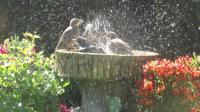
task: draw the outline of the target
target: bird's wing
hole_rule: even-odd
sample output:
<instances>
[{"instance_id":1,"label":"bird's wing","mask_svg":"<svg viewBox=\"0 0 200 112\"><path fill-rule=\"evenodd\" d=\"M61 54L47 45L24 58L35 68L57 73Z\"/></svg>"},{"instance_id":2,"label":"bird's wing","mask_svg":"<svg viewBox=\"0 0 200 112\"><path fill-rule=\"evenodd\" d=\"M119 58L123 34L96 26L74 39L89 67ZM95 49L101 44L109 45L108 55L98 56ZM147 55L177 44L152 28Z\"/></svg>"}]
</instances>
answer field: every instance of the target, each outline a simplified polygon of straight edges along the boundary
<instances>
[{"instance_id":1,"label":"bird's wing","mask_svg":"<svg viewBox=\"0 0 200 112\"><path fill-rule=\"evenodd\" d=\"M62 48L62 50L65 46L66 48L67 41L72 38L73 38L73 33L72 28L68 27L63 33L60 39L59 40L58 45L57 43L56 49L58 49Z\"/></svg>"},{"instance_id":2,"label":"bird's wing","mask_svg":"<svg viewBox=\"0 0 200 112\"><path fill-rule=\"evenodd\" d=\"M74 36L73 33L74 33L72 29L66 29L63 33L62 35L63 39L69 39L73 37Z\"/></svg>"}]
</instances>

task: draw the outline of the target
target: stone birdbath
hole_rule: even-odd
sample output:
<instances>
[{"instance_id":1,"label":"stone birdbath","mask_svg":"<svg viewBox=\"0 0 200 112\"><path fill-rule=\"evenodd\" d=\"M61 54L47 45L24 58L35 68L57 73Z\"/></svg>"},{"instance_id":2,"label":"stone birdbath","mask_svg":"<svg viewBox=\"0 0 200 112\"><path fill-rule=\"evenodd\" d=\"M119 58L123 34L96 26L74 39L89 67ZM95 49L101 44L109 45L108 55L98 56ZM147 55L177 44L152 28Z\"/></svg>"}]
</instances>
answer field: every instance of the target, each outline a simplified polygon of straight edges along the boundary
<instances>
[{"instance_id":1,"label":"stone birdbath","mask_svg":"<svg viewBox=\"0 0 200 112\"><path fill-rule=\"evenodd\" d=\"M112 100L116 99L120 105L116 106L119 108L112 112L120 112L123 106L125 98L129 91L128 87L126 82L130 82L133 79L137 78L141 74L142 66L147 60L155 59L158 55L157 53L142 51L133 51L135 55L123 55L103 54L89 53L75 52L71 52L61 49L55 51L56 59L56 68L59 73L61 77L68 78L76 80L78 84L81 91L82 97L82 105L81 110L84 112L111 112L111 104Z\"/></svg>"}]
</instances>

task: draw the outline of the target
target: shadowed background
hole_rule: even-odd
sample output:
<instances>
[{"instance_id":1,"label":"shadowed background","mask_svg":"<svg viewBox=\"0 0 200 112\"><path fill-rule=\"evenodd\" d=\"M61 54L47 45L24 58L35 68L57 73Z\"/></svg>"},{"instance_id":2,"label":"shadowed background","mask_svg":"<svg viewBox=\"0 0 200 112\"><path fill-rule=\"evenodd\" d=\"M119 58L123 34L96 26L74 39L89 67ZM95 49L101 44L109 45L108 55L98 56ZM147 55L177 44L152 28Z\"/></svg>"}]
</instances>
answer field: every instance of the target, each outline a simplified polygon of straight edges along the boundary
<instances>
[{"instance_id":1,"label":"shadowed background","mask_svg":"<svg viewBox=\"0 0 200 112\"><path fill-rule=\"evenodd\" d=\"M0 32L6 34L11 33L9 34L16 33L20 34L26 31L35 32L44 38L37 41L37 49L44 49L46 54L54 52L54 49L61 35L64 30L69 24L70 19L74 17L81 18L85 20L85 21L90 20L96 15L100 14L106 17L110 23L113 30L119 34L125 41L129 42L134 49L143 50L147 50L157 52L161 54L165 57L175 57L179 55L186 54L192 54L193 51L199 53L199 48L200 41L198 37L199 32L198 27L198 7L199 1L194 2L193 0L125 0L57 0L1 0L1 6L0 11L5 13L0 13L0 19L1 23L0 28ZM3 25L4 22L7 25Z\"/></svg>"}]
</instances>

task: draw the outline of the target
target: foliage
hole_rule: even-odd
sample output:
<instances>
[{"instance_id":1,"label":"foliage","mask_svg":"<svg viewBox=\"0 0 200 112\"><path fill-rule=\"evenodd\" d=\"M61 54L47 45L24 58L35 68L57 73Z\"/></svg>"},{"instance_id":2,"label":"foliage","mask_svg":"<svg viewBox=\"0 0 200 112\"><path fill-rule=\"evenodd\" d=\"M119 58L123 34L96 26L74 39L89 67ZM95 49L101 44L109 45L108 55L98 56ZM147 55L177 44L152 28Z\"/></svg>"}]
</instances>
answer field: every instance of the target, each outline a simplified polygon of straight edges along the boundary
<instances>
[{"instance_id":1,"label":"foliage","mask_svg":"<svg viewBox=\"0 0 200 112\"><path fill-rule=\"evenodd\" d=\"M28 33L24 33L25 38L20 39L19 37L15 35L9 39L5 40L4 45L1 45L0 50L0 103L1 101L0 107L0 111L3 112L56 112L58 104L58 100L57 95L62 94L64 91L63 87L68 85L68 83L63 83L60 79L56 77L56 73L53 67L54 63L54 57L53 56L49 58L43 56L41 52L36 53L35 46L34 42L35 38L39 38L39 36Z\"/></svg>"},{"instance_id":2,"label":"foliage","mask_svg":"<svg viewBox=\"0 0 200 112\"><path fill-rule=\"evenodd\" d=\"M164 59L160 60L152 61L149 62L143 66L143 77L141 80L137 81L136 82L138 86L138 104L142 106L141 110L152 110L155 112L159 111L178 112L184 112L188 111L192 108L191 112L199 112L200 110L198 110L200 105L200 79L199 81L200 75L200 57L198 56L194 56L193 58L188 56L184 56L186 57L180 57L173 61L168 60Z\"/></svg>"}]
</instances>

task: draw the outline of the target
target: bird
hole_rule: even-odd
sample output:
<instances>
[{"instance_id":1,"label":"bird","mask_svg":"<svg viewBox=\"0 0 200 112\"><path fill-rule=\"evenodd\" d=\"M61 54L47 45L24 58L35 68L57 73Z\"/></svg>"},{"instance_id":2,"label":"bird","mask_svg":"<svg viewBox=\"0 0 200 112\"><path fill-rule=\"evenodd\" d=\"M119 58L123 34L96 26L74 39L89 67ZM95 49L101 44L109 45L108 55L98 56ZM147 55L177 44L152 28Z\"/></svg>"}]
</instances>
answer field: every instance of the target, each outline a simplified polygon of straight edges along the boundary
<instances>
[{"instance_id":1,"label":"bird","mask_svg":"<svg viewBox=\"0 0 200 112\"><path fill-rule=\"evenodd\" d=\"M78 36L78 38L76 40L77 44L78 42L79 50L80 52L84 52L97 53L105 53L103 50L103 49L97 47L92 45L88 44L87 40L88 39L82 36Z\"/></svg>"},{"instance_id":2,"label":"bird","mask_svg":"<svg viewBox=\"0 0 200 112\"><path fill-rule=\"evenodd\" d=\"M112 31L108 31L106 34L107 37L111 39L115 39L119 37L120 36L116 33Z\"/></svg>"},{"instance_id":3,"label":"bird","mask_svg":"<svg viewBox=\"0 0 200 112\"><path fill-rule=\"evenodd\" d=\"M83 36L87 39L88 43L88 44L96 46L98 43L99 42L98 37L105 35L106 33L96 31L95 26L93 24L89 23L90 24L87 24L86 28L83 34Z\"/></svg>"},{"instance_id":4,"label":"bird","mask_svg":"<svg viewBox=\"0 0 200 112\"><path fill-rule=\"evenodd\" d=\"M109 32L102 33L102 35L97 37L98 43L98 44L103 45L101 44L105 45L108 44L111 39L119 38L118 37L118 36L115 32L111 31L107 31Z\"/></svg>"},{"instance_id":5,"label":"bird","mask_svg":"<svg viewBox=\"0 0 200 112\"><path fill-rule=\"evenodd\" d=\"M112 31L108 31L104 36L101 36L102 39L101 40L105 45L105 43L108 44L108 49L106 50L109 54L111 51L111 53L115 54L130 55L128 54L132 55L133 54L132 52L132 48L128 45L129 44L125 42L121 39L120 39L118 34Z\"/></svg>"},{"instance_id":6,"label":"bird","mask_svg":"<svg viewBox=\"0 0 200 112\"><path fill-rule=\"evenodd\" d=\"M108 46L110 51L115 54L128 55L133 55L132 49L131 48L128 44L128 43L125 42L119 38L115 38L111 40L110 41L110 42Z\"/></svg>"},{"instance_id":7,"label":"bird","mask_svg":"<svg viewBox=\"0 0 200 112\"><path fill-rule=\"evenodd\" d=\"M70 20L70 24L65 30L62 34L62 36L60 38L56 47L56 51L58 49L65 49L69 51L73 50L72 51L76 49L75 44L74 38L75 40L80 34L80 27L79 29L80 25L84 22L82 20L77 18L74 18Z\"/></svg>"},{"instance_id":8,"label":"bird","mask_svg":"<svg viewBox=\"0 0 200 112\"><path fill-rule=\"evenodd\" d=\"M76 41L80 47L84 47L89 46L87 40L88 39L82 36L78 36L78 39L77 37Z\"/></svg>"}]
</instances>

